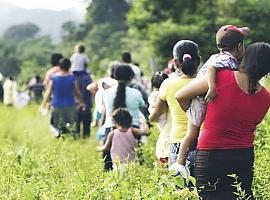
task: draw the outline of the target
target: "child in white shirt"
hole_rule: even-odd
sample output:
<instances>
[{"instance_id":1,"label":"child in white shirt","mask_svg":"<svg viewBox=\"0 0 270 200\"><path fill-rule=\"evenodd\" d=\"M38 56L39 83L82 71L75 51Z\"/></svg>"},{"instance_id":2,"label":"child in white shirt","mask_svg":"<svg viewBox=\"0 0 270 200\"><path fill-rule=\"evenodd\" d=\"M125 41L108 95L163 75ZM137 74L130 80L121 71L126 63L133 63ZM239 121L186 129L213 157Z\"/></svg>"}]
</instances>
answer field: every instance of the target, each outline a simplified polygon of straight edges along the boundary
<instances>
[{"instance_id":1,"label":"child in white shirt","mask_svg":"<svg viewBox=\"0 0 270 200\"><path fill-rule=\"evenodd\" d=\"M74 52L70 59L71 63L71 71L76 74L77 73L86 73L87 71L87 67L89 63L89 59L85 53L85 47L82 45L76 45L74 51Z\"/></svg>"},{"instance_id":2,"label":"child in white shirt","mask_svg":"<svg viewBox=\"0 0 270 200\"><path fill-rule=\"evenodd\" d=\"M157 126L160 132L160 134L158 140L156 144L156 155L159 160L160 164L165 164L168 162L169 150L169 143L170 135L169 135L171 127L171 120L169 111L164 113L159 117L158 121ZM168 75L164 73L160 72L156 72L153 76L151 80L151 82L153 90L149 96L148 99L149 104L149 108L148 109L150 114L154 111L157 98L158 98L160 85L161 85L164 80L168 78Z\"/></svg>"}]
</instances>

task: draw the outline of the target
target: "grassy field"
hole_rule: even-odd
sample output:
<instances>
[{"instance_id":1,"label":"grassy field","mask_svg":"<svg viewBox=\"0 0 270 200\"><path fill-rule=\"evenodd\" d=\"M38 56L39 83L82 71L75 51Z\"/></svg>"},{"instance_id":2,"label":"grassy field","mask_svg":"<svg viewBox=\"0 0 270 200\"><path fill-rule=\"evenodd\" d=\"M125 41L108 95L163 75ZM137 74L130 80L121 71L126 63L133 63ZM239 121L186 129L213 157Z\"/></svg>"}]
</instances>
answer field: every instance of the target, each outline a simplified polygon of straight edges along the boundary
<instances>
[{"instance_id":1,"label":"grassy field","mask_svg":"<svg viewBox=\"0 0 270 200\"><path fill-rule=\"evenodd\" d=\"M149 143L144 149L145 164L141 166L137 164L130 165L125 173L115 172L111 172L107 173L103 172L101 156L95 150L97 143L93 132L89 140L79 140L75 141L70 138L63 139L58 140L53 138L48 128L49 120L48 116L44 117L38 113L38 106L32 104L21 110L17 110L13 108L8 108L0 105L0 199L77 199L189 199L198 199L197 195L195 190L190 192L186 189L180 191L174 192L174 188L175 184L182 185L184 181L180 178L171 179L168 173L163 169L155 165L154 148L157 135L156 130L152 128L152 133L149 138ZM257 199L270 199L270 130L270 125L269 120L265 120L258 130L256 142L256 156L254 186L254 192Z\"/></svg>"}]
</instances>

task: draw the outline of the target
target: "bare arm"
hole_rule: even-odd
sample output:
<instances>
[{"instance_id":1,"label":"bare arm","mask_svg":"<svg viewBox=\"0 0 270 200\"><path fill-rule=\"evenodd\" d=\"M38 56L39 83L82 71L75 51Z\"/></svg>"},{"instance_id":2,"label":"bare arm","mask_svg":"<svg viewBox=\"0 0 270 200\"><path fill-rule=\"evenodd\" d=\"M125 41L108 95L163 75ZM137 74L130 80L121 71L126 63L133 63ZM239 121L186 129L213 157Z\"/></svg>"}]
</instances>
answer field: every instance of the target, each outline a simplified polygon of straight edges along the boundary
<instances>
[{"instance_id":1,"label":"bare arm","mask_svg":"<svg viewBox=\"0 0 270 200\"><path fill-rule=\"evenodd\" d=\"M185 136L181 142L181 143L178 156L177 162L182 165L185 165L186 163L186 159L192 142L198 137L200 128L194 125L189 122L188 121L188 125L187 132Z\"/></svg>"},{"instance_id":2,"label":"bare arm","mask_svg":"<svg viewBox=\"0 0 270 200\"><path fill-rule=\"evenodd\" d=\"M215 66L208 66L207 69L208 84L209 88L205 98L207 102L210 102L215 98L216 94L216 70Z\"/></svg>"},{"instance_id":3,"label":"bare arm","mask_svg":"<svg viewBox=\"0 0 270 200\"><path fill-rule=\"evenodd\" d=\"M200 78L195 78L192 82L181 89L177 91L175 97L179 104L181 108L185 111L189 108L190 102L192 99L193 98L200 95L204 95L207 91L208 89L208 85L207 76L204 77L199 79Z\"/></svg>"},{"instance_id":4,"label":"bare arm","mask_svg":"<svg viewBox=\"0 0 270 200\"><path fill-rule=\"evenodd\" d=\"M140 129L136 128L133 128L132 131L134 135L134 136L138 136L147 135L150 133L150 130L145 120L141 120L141 127Z\"/></svg>"},{"instance_id":5,"label":"bare arm","mask_svg":"<svg viewBox=\"0 0 270 200\"><path fill-rule=\"evenodd\" d=\"M97 149L95 150L100 151L106 152L110 150L112 144L113 132L112 130L108 135L107 139L104 145L102 146L97 147Z\"/></svg>"},{"instance_id":6,"label":"bare arm","mask_svg":"<svg viewBox=\"0 0 270 200\"><path fill-rule=\"evenodd\" d=\"M46 105L50 102L52 91L52 81L50 80L48 84L48 86L46 92L45 92L43 100L41 104L41 107L46 107Z\"/></svg>"},{"instance_id":7,"label":"bare arm","mask_svg":"<svg viewBox=\"0 0 270 200\"><path fill-rule=\"evenodd\" d=\"M97 92L98 88L98 82L94 82L90 84L89 84L86 89L93 94L95 94Z\"/></svg>"},{"instance_id":8,"label":"bare arm","mask_svg":"<svg viewBox=\"0 0 270 200\"><path fill-rule=\"evenodd\" d=\"M150 115L149 118L150 122L154 122L157 121L160 116L167 111L168 107L167 102L162 100L162 98L161 100L159 96L157 99L157 100L154 110Z\"/></svg>"}]
</instances>

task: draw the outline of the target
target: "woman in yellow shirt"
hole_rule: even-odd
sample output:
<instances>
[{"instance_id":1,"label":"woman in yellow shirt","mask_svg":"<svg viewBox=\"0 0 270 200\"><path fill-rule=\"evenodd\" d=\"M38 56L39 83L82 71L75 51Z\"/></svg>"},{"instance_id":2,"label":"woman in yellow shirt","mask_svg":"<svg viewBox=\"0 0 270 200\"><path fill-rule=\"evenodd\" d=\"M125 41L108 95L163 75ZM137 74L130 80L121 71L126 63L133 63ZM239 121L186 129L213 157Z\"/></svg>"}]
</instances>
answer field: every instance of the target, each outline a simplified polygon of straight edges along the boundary
<instances>
[{"instance_id":1,"label":"woman in yellow shirt","mask_svg":"<svg viewBox=\"0 0 270 200\"><path fill-rule=\"evenodd\" d=\"M175 162L179 151L180 145L182 139L186 133L187 129L187 124L188 120L186 114L180 107L178 103L175 98L175 93L180 89L188 84L196 75L200 61L198 46L195 42L188 40L181 40L175 44L173 50L173 54L177 69L182 72L178 77L170 78L165 80L162 84L159 91L159 95L154 112L150 116L150 121L156 121L160 115L164 113L168 109L170 110L172 122L172 126L170 132L170 143L169 162L169 166Z\"/></svg>"}]
</instances>

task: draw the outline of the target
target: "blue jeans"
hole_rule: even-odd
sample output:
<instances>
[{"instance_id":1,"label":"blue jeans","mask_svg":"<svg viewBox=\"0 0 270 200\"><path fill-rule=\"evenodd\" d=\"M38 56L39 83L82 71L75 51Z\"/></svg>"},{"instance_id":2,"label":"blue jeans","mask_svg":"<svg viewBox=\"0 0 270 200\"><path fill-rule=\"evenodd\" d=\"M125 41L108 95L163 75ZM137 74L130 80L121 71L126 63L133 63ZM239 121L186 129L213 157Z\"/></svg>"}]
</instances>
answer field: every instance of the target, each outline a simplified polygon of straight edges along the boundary
<instances>
[{"instance_id":1,"label":"blue jeans","mask_svg":"<svg viewBox=\"0 0 270 200\"><path fill-rule=\"evenodd\" d=\"M86 90L86 88L92 81L90 73L84 72L86 71L78 72L73 72L73 73L75 76L78 83L81 95L86 106L86 108L84 111L80 110L77 111L78 116L78 120L76 128L77 128L77 132L81 133L80 132L81 126L80 126L82 123L83 127L83 136L84 138L88 138L90 135L91 114L92 100L92 96L90 92Z\"/></svg>"}]
</instances>

